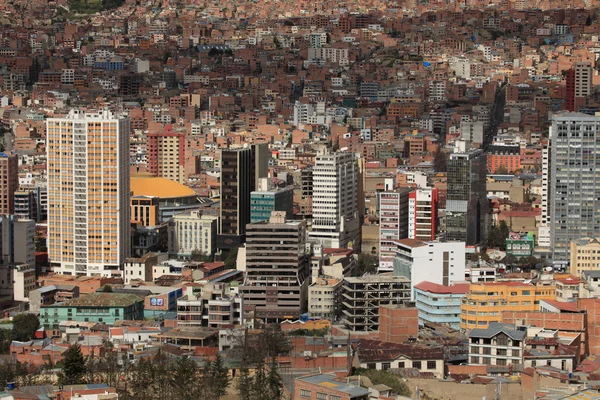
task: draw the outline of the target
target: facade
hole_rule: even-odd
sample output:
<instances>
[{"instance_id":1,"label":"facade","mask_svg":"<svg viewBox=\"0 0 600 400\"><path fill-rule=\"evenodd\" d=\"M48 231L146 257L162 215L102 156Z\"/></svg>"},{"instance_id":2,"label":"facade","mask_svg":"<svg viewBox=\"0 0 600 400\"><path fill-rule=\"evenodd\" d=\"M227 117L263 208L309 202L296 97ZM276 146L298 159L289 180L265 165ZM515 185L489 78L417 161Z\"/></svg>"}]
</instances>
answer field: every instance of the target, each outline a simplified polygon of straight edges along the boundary
<instances>
[{"instance_id":1,"label":"facade","mask_svg":"<svg viewBox=\"0 0 600 400\"><path fill-rule=\"evenodd\" d=\"M337 314L339 307L341 280L334 278L324 278L318 277L308 288L308 314L309 318L317 318L334 320Z\"/></svg>"},{"instance_id":2,"label":"facade","mask_svg":"<svg viewBox=\"0 0 600 400\"><path fill-rule=\"evenodd\" d=\"M533 235L529 234L525 234L523 235L515 233L510 233L508 238L506 240L506 255L511 256L516 258L520 258L532 256L534 251L535 243Z\"/></svg>"},{"instance_id":3,"label":"facade","mask_svg":"<svg viewBox=\"0 0 600 400\"><path fill-rule=\"evenodd\" d=\"M144 282L149 282L153 281L153 275L152 268L157 265L168 259L168 254L164 253L154 253L147 253L141 257L137 258L127 258L124 263L123 278L125 284L130 284L132 280L140 280Z\"/></svg>"},{"instance_id":4,"label":"facade","mask_svg":"<svg viewBox=\"0 0 600 400\"><path fill-rule=\"evenodd\" d=\"M153 213L158 213L158 223L167 221L176 214L191 210L196 209L202 205L198 195L194 190L186 186L175 181L164 178L154 176L148 173L139 173L131 177L131 203L134 204L134 200L139 200L138 207L138 219L154 219ZM149 201L141 201L144 199L158 198L158 205L153 212L155 200ZM135 207L131 210L135 213Z\"/></svg>"},{"instance_id":5,"label":"facade","mask_svg":"<svg viewBox=\"0 0 600 400\"><path fill-rule=\"evenodd\" d=\"M107 324L113 324L118 320L143 320L144 316L143 297L133 294L129 294L105 292L98 292L50 305L40 307L40 321L42 326L46 329L50 329L57 330L61 321L92 322L103 322Z\"/></svg>"},{"instance_id":6,"label":"facade","mask_svg":"<svg viewBox=\"0 0 600 400\"><path fill-rule=\"evenodd\" d=\"M404 277L394 276L390 274L381 274L377 275L367 275L360 277L344 277L341 290L341 304L343 323L348 330L355 331L377 331L379 326L379 311L380 306L391 304L402 304L410 300L411 296L411 289L410 280Z\"/></svg>"},{"instance_id":7,"label":"facade","mask_svg":"<svg viewBox=\"0 0 600 400\"><path fill-rule=\"evenodd\" d=\"M92 114L72 109L66 117L47 119L47 126L48 226L48 255L54 272L75 275L120 275L120 268L130 252L130 212L129 203L130 191L129 168L129 119L117 117L106 111ZM65 153L64 148L73 149Z\"/></svg>"},{"instance_id":8,"label":"facade","mask_svg":"<svg viewBox=\"0 0 600 400\"><path fill-rule=\"evenodd\" d=\"M600 271L600 237L594 238L583 238L571 241L569 245L570 249L570 273L576 276L581 276L583 271Z\"/></svg>"},{"instance_id":9,"label":"facade","mask_svg":"<svg viewBox=\"0 0 600 400\"><path fill-rule=\"evenodd\" d=\"M488 213L489 208L486 193L486 156L480 148L462 153L452 153L448 162L447 182L448 190L446 204L446 237L448 241L463 241L468 246L479 244L486 241Z\"/></svg>"},{"instance_id":10,"label":"facade","mask_svg":"<svg viewBox=\"0 0 600 400\"><path fill-rule=\"evenodd\" d=\"M489 327L471 330L469 334L469 364L476 365L496 365L500 366L515 365L522 365L526 334L528 333L524 330L515 330L513 326L509 326L497 323L492 323Z\"/></svg>"},{"instance_id":11,"label":"facade","mask_svg":"<svg viewBox=\"0 0 600 400\"><path fill-rule=\"evenodd\" d=\"M177 327L200 327L223 328L233 325L244 325L243 298L236 294L231 294L230 286L227 284L205 284L199 293L195 294L188 289L188 293L177 300Z\"/></svg>"},{"instance_id":12,"label":"facade","mask_svg":"<svg viewBox=\"0 0 600 400\"><path fill-rule=\"evenodd\" d=\"M13 215L5 215L0 217L1 240L0 245L2 256L2 265L23 264L28 266L35 269L35 221L28 219L18 219Z\"/></svg>"},{"instance_id":13,"label":"facade","mask_svg":"<svg viewBox=\"0 0 600 400\"><path fill-rule=\"evenodd\" d=\"M413 191L409 194L408 205L408 238L424 241L430 241L435 240L438 228L438 212L439 194L437 188L425 188Z\"/></svg>"},{"instance_id":14,"label":"facade","mask_svg":"<svg viewBox=\"0 0 600 400\"><path fill-rule=\"evenodd\" d=\"M79 287L75 285L51 285L47 286L44 286L40 288L29 291L29 309L31 312L38 313L40 312L40 307L44 305L49 305L64 301L75 297L79 297Z\"/></svg>"},{"instance_id":15,"label":"facade","mask_svg":"<svg viewBox=\"0 0 600 400\"><path fill-rule=\"evenodd\" d=\"M431 323L438 323L447 324L454 329L460 329L461 302L462 298L467 294L469 288L469 284L459 284L447 286L425 281L418 284L413 287L415 303L418 310L419 320L420 325Z\"/></svg>"},{"instance_id":16,"label":"facade","mask_svg":"<svg viewBox=\"0 0 600 400\"><path fill-rule=\"evenodd\" d=\"M251 196L250 215L251 223L255 223L269 220L272 211L282 211L286 213L286 218L290 220L293 216L293 185L285 188L279 189L274 188L269 190L252 191Z\"/></svg>"},{"instance_id":17,"label":"facade","mask_svg":"<svg viewBox=\"0 0 600 400\"><path fill-rule=\"evenodd\" d=\"M186 141L184 133L173 132L168 126L166 132L156 133L149 133L147 136L147 149L148 171L152 174L156 176L172 180L184 184L186 179L185 168L185 153Z\"/></svg>"},{"instance_id":18,"label":"facade","mask_svg":"<svg viewBox=\"0 0 600 400\"><path fill-rule=\"evenodd\" d=\"M199 210L191 210L183 213L177 214L169 221L168 230L168 236L169 256L177 258L190 258L194 252L198 252L203 255L211 255L215 253L217 249L217 234L218 216L206 214Z\"/></svg>"},{"instance_id":19,"label":"facade","mask_svg":"<svg viewBox=\"0 0 600 400\"><path fill-rule=\"evenodd\" d=\"M268 177L268 144L254 144L250 148L232 149L221 149L221 176L220 180L221 208L219 222L218 249L228 249L237 247L245 241L246 226L250 221L250 193L258 187L260 178Z\"/></svg>"},{"instance_id":20,"label":"facade","mask_svg":"<svg viewBox=\"0 0 600 400\"><path fill-rule=\"evenodd\" d=\"M15 154L0 153L0 214L3 215L14 214L14 195L17 190L19 185L18 174L18 156Z\"/></svg>"},{"instance_id":21,"label":"facade","mask_svg":"<svg viewBox=\"0 0 600 400\"><path fill-rule=\"evenodd\" d=\"M409 188L400 188L394 191L381 192L378 196L379 202L379 239L380 243L379 250L379 265L378 270L381 272L388 272L393 270L393 259L395 255L396 240L407 238L409 234Z\"/></svg>"},{"instance_id":22,"label":"facade","mask_svg":"<svg viewBox=\"0 0 600 400\"><path fill-rule=\"evenodd\" d=\"M477 329L486 329L491 323L502 321L502 312L511 311L537 311L541 300L554 300L556 290L554 285L534 285L530 283L514 282L495 282L491 283L472 283L466 296L462 299L460 328L464 330Z\"/></svg>"},{"instance_id":23,"label":"facade","mask_svg":"<svg viewBox=\"0 0 600 400\"><path fill-rule=\"evenodd\" d=\"M360 248L360 225L358 214L358 166L356 154L347 152L337 152L332 154L318 156L313 169L313 192L312 207L313 223L309 238L317 240L322 243L323 247L340 248Z\"/></svg>"},{"instance_id":24,"label":"facade","mask_svg":"<svg viewBox=\"0 0 600 400\"><path fill-rule=\"evenodd\" d=\"M593 83L593 68L589 62L576 62L574 66L574 73L575 77L574 88L574 94L576 98L581 97L587 97L592 95Z\"/></svg>"},{"instance_id":25,"label":"facade","mask_svg":"<svg viewBox=\"0 0 600 400\"><path fill-rule=\"evenodd\" d=\"M569 261L569 242L586 237L595 237L600 236L600 183L597 179L598 157L600 150L600 117L596 117L578 113L568 113L564 112L553 116L552 121L550 144L551 152L549 173L551 182L550 186L551 246L553 263L565 263Z\"/></svg>"},{"instance_id":26,"label":"facade","mask_svg":"<svg viewBox=\"0 0 600 400\"><path fill-rule=\"evenodd\" d=\"M269 221L247 225L246 260L246 269L244 275L244 282L240 289L247 309L255 309L255 317L270 321L280 321L284 319L296 319L307 309L307 291L309 280L310 259L306 246L307 230L305 221L286 221L284 212L274 211Z\"/></svg>"},{"instance_id":27,"label":"facade","mask_svg":"<svg viewBox=\"0 0 600 400\"><path fill-rule=\"evenodd\" d=\"M14 192L14 215L18 218L38 220L38 212L36 199L35 192L31 190L19 190Z\"/></svg>"},{"instance_id":28,"label":"facade","mask_svg":"<svg viewBox=\"0 0 600 400\"><path fill-rule=\"evenodd\" d=\"M131 196L130 203L131 210L130 211L132 221L139 221L143 227L157 226L161 222L159 217L160 213L159 198L155 196Z\"/></svg>"},{"instance_id":29,"label":"facade","mask_svg":"<svg viewBox=\"0 0 600 400\"><path fill-rule=\"evenodd\" d=\"M422 242L412 239L403 239L396 242L396 254L393 264L394 276L403 276L409 278L412 286L425 281L447 286L465 280L465 267L466 263L465 254L465 246L464 242Z\"/></svg>"}]
</instances>

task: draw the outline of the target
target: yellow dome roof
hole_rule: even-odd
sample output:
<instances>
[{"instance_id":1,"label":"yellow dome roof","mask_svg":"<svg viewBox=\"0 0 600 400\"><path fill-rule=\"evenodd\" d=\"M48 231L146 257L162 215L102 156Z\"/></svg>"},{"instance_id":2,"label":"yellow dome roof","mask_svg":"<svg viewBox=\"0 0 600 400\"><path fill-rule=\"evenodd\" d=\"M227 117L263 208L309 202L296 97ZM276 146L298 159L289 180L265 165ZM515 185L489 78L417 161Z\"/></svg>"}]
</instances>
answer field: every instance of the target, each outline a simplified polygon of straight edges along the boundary
<instances>
[{"instance_id":1,"label":"yellow dome roof","mask_svg":"<svg viewBox=\"0 0 600 400\"><path fill-rule=\"evenodd\" d=\"M132 196L149 196L163 198L171 198L195 196L196 192L192 189L185 186L177 182L164 178L154 176L146 173L132 175L130 179L130 188L133 193Z\"/></svg>"}]
</instances>

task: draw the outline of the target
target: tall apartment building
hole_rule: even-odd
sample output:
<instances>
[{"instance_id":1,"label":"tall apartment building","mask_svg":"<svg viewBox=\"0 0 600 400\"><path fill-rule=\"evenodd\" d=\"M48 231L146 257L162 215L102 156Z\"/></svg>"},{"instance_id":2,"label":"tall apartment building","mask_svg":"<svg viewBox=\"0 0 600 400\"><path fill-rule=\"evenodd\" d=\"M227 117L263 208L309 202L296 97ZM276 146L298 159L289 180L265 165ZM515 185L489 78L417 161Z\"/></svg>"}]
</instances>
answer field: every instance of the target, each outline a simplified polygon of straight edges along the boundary
<instances>
[{"instance_id":1,"label":"tall apartment building","mask_svg":"<svg viewBox=\"0 0 600 400\"><path fill-rule=\"evenodd\" d=\"M244 284L239 288L243 296L246 308L255 309L255 316L268 322L276 322L285 319L297 319L307 306L307 291L309 279L310 254L306 247L307 229L305 221L286 221L284 212L274 211L269 221L251 224L247 225L246 258L246 269L244 275Z\"/></svg>"},{"instance_id":2,"label":"tall apartment building","mask_svg":"<svg viewBox=\"0 0 600 400\"><path fill-rule=\"evenodd\" d=\"M549 168L543 168L549 175L549 191L550 233L553 262L566 263L569 259L569 242L586 237L595 237L600 236L600 182L597 176L600 165L600 117L596 117L578 113L565 113L553 115L550 136L550 153Z\"/></svg>"},{"instance_id":3,"label":"tall apartment building","mask_svg":"<svg viewBox=\"0 0 600 400\"><path fill-rule=\"evenodd\" d=\"M437 188L423 188L411 192L408 197L408 238L424 241L428 241L435 240L438 228L438 215L439 193Z\"/></svg>"},{"instance_id":4,"label":"tall apartment building","mask_svg":"<svg viewBox=\"0 0 600 400\"><path fill-rule=\"evenodd\" d=\"M473 149L463 152L451 154L448 162L447 181L446 220L446 238L450 241L462 241L469 245L475 245L485 241L487 234L487 223L489 206L486 193L486 156L481 149Z\"/></svg>"},{"instance_id":5,"label":"tall apartment building","mask_svg":"<svg viewBox=\"0 0 600 400\"><path fill-rule=\"evenodd\" d=\"M17 191L19 183L18 178L18 158L16 154L12 154L0 153L0 213L5 215L14 213L14 193Z\"/></svg>"},{"instance_id":6,"label":"tall apartment building","mask_svg":"<svg viewBox=\"0 0 600 400\"><path fill-rule=\"evenodd\" d=\"M268 144L255 144L248 148L226 149L221 149L221 173L220 182L221 204L218 244L218 249L230 249L238 246L245 241L246 226L250 221L250 202L251 194L259 185L259 179L267 177L268 173Z\"/></svg>"},{"instance_id":7,"label":"tall apartment building","mask_svg":"<svg viewBox=\"0 0 600 400\"><path fill-rule=\"evenodd\" d=\"M575 75L575 97L587 97L592 94L593 84L593 68L589 62L577 62L574 67Z\"/></svg>"},{"instance_id":8,"label":"tall apartment building","mask_svg":"<svg viewBox=\"0 0 600 400\"><path fill-rule=\"evenodd\" d=\"M409 234L409 198L410 188L399 188L394 191L387 191L378 194L379 200L379 238L380 244L379 249L379 265L378 270L381 272L388 272L393 270L393 260L396 253L396 246L395 242L401 239L407 238Z\"/></svg>"},{"instance_id":9,"label":"tall apartment building","mask_svg":"<svg viewBox=\"0 0 600 400\"><path fill-rule=\"evenodd\" d=\"M147 135L147 148L148 170L151 174L178 182L184 184L186 179L185 170L185 152L186 142L184 133L173 132L168 126L165 132L157 133L151 133Z\"/></svg>"},{"instance_id":10,"label":"tall apartment building","mask_svg":"<svg viewBox=\"0 0 600 400\"><path fill-rule=\"evenodd\" d=\"M36 197L34 191L30 190L19 190L14 192L14 215L19 218L38 220L38 214Z\"/></svg>"},{"instance_id":11,"label":"tall apartment building","mask_svg":"<svg viewBox=\"0 0 600 400\"><path fill-rule=\"evenodd\" d=\"M379 274L377 275L368 275L360 277L346 277L343 279L341 291L342 292L341 303L343 323L348 330L355 331L377 331L379 326L379 318L380 306L396 304L403 304L411 299L411 286L410 281L407 277L392 276L392 274Z\"/></svg>"},{"instance_id":12,"label":"tall apartment building","mask_svg":"<svg viewBox=\"0 0 600 400\"><path fill-rule=\"evenodd\" d=\"M129 205L130 189L129 164L129 119L116 116L106 110L95 113L73 110L64 118L52 118L47 120L48 232L48 246L50 262L55 272L73 275L98 275L109 276L121 274L120 268L130 252L130 209Z\"/></svg>"},{"instance_id":13,"label":"tall apartment building","mask_svg":"<svg viewBox=\"0 0 600 400\"><path fill-rule=\"evenodd\" d=\"M323 247L344 248L348 247L360 248L360 224L358 210L358 167L357 158L354 153L342 152L337 152L332 154L318 156L313 169L313 198L312 205L313 215L312 230L310 234L311 239L315 239L321 242Z\"/></svg>"}]
</instances>

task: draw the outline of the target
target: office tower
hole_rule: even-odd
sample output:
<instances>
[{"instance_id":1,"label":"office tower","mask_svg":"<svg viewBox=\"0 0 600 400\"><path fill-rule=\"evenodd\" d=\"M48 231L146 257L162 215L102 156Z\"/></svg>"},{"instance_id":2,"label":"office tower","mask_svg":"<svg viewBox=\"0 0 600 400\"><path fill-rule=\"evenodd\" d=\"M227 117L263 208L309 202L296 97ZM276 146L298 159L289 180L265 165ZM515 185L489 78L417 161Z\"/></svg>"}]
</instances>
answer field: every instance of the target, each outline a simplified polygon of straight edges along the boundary
<instances>
[{"instance_id":1,"label":"office tower","mask_svg":"<svg viewBox=\"0 0 600 400\"><path fill-rule=\"evenodd\" d=\"M219 234L217 239L219 249L229 249L237 247L245 241L246 224L250 223L250 201L251 193L259 184L259 179L267 177L268 173L268 144L255 144L248 148L228 149L221 149L221 175L220 182L221 202Z\"/></svg>"},{"instance_id":2,"label":"office tower","mask_svg":"<svg viewBox=\"0 0 600 400\"><path fill-rule=\"evenodd\" d=\"M156 176L172 180L184 184L186 179L185 168L185 152L186 142L184 133L173 132L169 125L164 132L158 133L152 133L147 135L148 172Z\"/></svg>"},{"instance_id":3,"label":"office tower","mask_svg":"<svg viewBox=\"0 0 600 400\"><path fill-rule=\"evenodd\" d=\"M14 194L17 189L19 184L18 179L18 158L16 154L12 154L0 153L0 214L13 214L14 210Z\"/></svg>"},{"instance_id":4,"label":"office tower","mask_svg":"<svg viewBox=\"0 0 600 400\"><path fill-rule=\"evenodd\" d=\"M600 167L600 117L589 116L584 114L564 112L553 116L552 120L550 144L550 165L547 172L549 176L550 232L552 255L553 261L565 263L569 261L569 242L586 237L598 237L600 233L600 182L598 178L598 171Z\"/></svg>"},{"instance_id":5,"label":"office tower","mask_svg":"<svg viewBox=\"0 0 600 400\"><path fill-rule=\"evenodd\" d=\"M247 308L255 308L255 316L267 322L276 322L286 319L298 319L300 315L306 308L310 255L306 247L307 226L305 221L286 221L285 212L274 211L268 221L247 225L246 256L246 270L244 274L244 283L239 290L243 293L244 303Z\"/></svg>"},{"instance_id":6,"label":"office tower","mask_svg":"<svg viewBox=\"0 0 600 400\"><path fill-rule=\"evenodd\" d=\"M95 113L73 110L64 118L52 118L47 120L48 232L48 246L50 262L55 272L73 275L93 275L112 276L121 274L120 268L130 252L130 211L129 142L129 119L118 117L106 110Z\"/></svg>"},{"instance_id":7,"label":"office tower","mask_svg":"<svg viewBox=\"0 0 600 400\"><path fill-rule=\"evenodd\" d=\"M409 198L410 188L404 187L396 190L379 193L379 237L380 241L379 252L379 272L388 272L393 270L393 260L396 254L396 247L395 243L397 240L407 238L409 233L408 213L409 209Z\"/></svg>"},{"instance_id":8,"label":"office tower","mask_svg":"<svg viewBox=\"0 0 600 400\"><path fill-rule=\"evenodd\" d=\"M426 188L413 191L409 194L408 207L408 238L423 241L430 241L435 240L437 232L438 222L438 210L439 196L437 188Z\"/></svg>"},{"instance_id":9,"label":"office tower","mask_svg":"<svg viewBox=\"0 0 600 400\"><path fill-rule=\"evenodd\" d=\"M1 240L0 244L2 256L2 265L26 264L31 268L35 268L35 221L30 219L18 219L13 215L2 215L0 219Z\"/></svg>"},{"instance_id":10,"label":"office tower","mask_svg":"<svg viewBox=\"0 0 600 400\"><path fill-rule=\"evenodd\" d=\"M577 62L574 67L575 75L575 97L587 97L592 94L593 84L593 70L591 64L587 62Z\"/></svg>"},{"instance_id":11,"label":"office tower","mask_svg":"<svg viewBox=\"0 0 600 400\"><path fill-rule=\"evenodd\" d=\"M542 183L541 206L542 212L540 225L538 229L538 245L540 250L547 255L551 255L551 239L550 202L550 162L550 147L545 145L542 149Z\"/></svg>"},{"instance_id":12,"label":"office tower","mask_svg":"<svg viewBox=\"0 0 600 400\"><path fill-rule=\"evenodd\" d=\"M300 214L304 216L311 216L312 214L313 185L313 172L312 167L302 169L300 172L300 197L299 195L298 205L300 209Z\"/></svg>"},{"instance_id":13,"label":"office tower","mask_svg":"<svg viewBox=\"0 0 600 400\"><path fill-rule=\"evenodd\" d=\"M566 88L565 95L566 109L569 111L575 111L575 71L572 67L571 69L565 71L565 76Z\"/></svg>"},{"instance_id":14,"label":"office tower","mask_svg":"<svg viewBox=\"0 0 600 400\"><path fill-rule=\"evenodd\" d=\"M281 211L285 212L287 220L293 218L293 186L289 186L285 188L276 188L254 191L251 194L251 223L254 223L269 220L272 211Z\"/></svg>"},{"instance_id":15,"label":"office tower","mask_svg":"<svg viewBox=\"0 0 600 400\"><path fill-rule=\"evenodd\" d=\"M216 251L217 247L217 225L218 217L198 210L190 210L176 215L168 222L168 236L169 256L176 258L191 258L196 252L202 255L209 256L213 255Z\"/></svg>"},{"instance_id":16,"label":"office tower","mask_svg":"<svg viewBox=\"0 0 600 400\"><path fill-rule=\"evenodd\" d=\"M447 174L447 185L448 189L446 204L446 240L451 241L463 241L469 246L482 243L486 240L487 232L487 223L489 206L486 194L486 156L480 148L451 154L448 161Z\"/></svg>"},{"instance_id":17,"label":"office tower","mask_svg":"<svg viewBox=\"0 0 600 400\"><path fill-rule=\"evenodd\" d=\"M34 190L19 190L14 193L14 215L18 218L38 220L38 214L36 198Z\"/></svg>"},{"instance_id":18,"label":"office tower","mask_svg":"<svg viewBox=\"0 0 600 400\"><path fill-rule=\"evenodd\" d=\"M357 207L357 183L358 175L356 154L347 152L339 152L331 154L318 156L313 171L313 221L312 230L309 234L310 238L320 241L324 247L343 248L350 247L360 249L360 226Z\"/></svg>"}]
</instances>

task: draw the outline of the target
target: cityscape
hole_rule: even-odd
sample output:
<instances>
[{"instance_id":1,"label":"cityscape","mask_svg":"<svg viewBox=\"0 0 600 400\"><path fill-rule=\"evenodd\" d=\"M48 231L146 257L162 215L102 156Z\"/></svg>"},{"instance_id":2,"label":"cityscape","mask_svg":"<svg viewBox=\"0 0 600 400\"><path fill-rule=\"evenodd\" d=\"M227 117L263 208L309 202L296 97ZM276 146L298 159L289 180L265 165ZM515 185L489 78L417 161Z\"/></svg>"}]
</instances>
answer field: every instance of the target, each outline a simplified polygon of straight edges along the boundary
<instances>
[{"instance_id":1,"label":"cityscape","mask_svg":"<svg viewBox=\"0 0 600 400\"><path fill-rule=\"evenodd\" d=\"M0 400L525 400L600 399L600 3L596 0L370 0L350 1L226 0L0 0Z\"/></svg>"}]
</instances>

